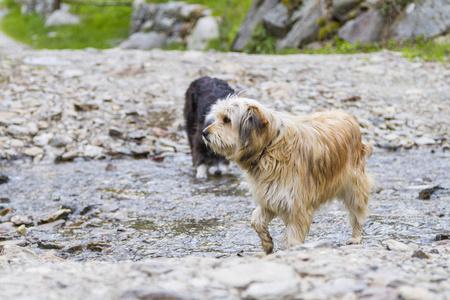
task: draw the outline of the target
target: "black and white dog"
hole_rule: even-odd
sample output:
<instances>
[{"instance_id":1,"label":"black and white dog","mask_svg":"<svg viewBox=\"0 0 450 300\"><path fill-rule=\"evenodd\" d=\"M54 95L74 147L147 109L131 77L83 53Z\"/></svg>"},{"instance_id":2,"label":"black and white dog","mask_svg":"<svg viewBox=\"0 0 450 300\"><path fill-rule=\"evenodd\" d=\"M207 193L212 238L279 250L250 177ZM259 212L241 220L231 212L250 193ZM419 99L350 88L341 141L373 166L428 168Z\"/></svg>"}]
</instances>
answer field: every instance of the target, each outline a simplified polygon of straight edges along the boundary
<instances>
[{"instance_id":1,"label":"black and white dog","mask_svg":"<svg viewBox=\"0 0 450 300\"><path fill-rule=\"evenodd\" d=\"M186 128L192 155L193 165L196 169L196 178L205 178L208 174L220 175L228 171L229 161L222 156L217 155L210 149L206 146L202 138L202 132L205 127L209 125L207 119L205 122L205 117L209 112L211 107L217 100L226 98L234 94L234 90L224 81L216 78L202 77L191 83L185 94L185 100L184 115L186 122Z\"/></svg>"}]
</instances>

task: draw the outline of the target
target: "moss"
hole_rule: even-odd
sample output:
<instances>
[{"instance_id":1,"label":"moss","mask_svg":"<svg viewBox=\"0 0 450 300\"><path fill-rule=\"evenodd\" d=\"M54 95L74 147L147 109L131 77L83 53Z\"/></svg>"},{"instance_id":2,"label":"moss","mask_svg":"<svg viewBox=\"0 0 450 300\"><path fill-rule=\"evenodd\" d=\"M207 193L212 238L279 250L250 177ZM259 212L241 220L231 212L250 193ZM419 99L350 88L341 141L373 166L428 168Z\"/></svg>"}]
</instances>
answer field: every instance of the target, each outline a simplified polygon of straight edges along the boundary
<instances>
[{"instance_id":1,"label":"moss","mask_svg":"<svg viewBox=\"0 0 450 300\"><path fill-rule=\"evenodd\" d=\"M337 22L332 22L330 23L325 25L321 27L318 33L318 40L320 41L328 39L333 37L337 31L340 27L340 24Z\"/></svg>"},{"instance_id":2,"label":"moss","mask_svg":"<svg viewBox=\"0 0 450 300\"><path fill-rule=\"evenodd\" d=\"M244 52L252 54L256 53L261 54L272 54L276 53L276 38L271 35L267 32L262 23L260 23L256 28L254 32L252 37L244 49Z\"/></svg>"}]
</instances>

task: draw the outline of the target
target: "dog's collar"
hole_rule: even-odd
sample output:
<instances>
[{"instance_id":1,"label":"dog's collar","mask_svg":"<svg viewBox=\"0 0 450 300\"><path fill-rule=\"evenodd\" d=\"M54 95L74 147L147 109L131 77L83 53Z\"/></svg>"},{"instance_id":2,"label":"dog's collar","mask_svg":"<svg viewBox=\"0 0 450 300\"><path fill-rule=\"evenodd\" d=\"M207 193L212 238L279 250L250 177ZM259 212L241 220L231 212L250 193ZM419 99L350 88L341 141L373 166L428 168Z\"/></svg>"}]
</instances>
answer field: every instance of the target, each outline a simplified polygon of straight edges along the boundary
<instances>
[{"instance_id":1,"label":"dog's collar","mask_svg":"<svg viewBox=\"0 0 450 300\"><path fill-rule=\"evenodd\" d=\"M276 135L265 147L262 151L260 155L256 160L251 163L251 169L254 169L259 163L264 156L267 150L267 148L271 146L273 142L279 135L280 132L279 129Z\"/></svg>"}]
</instances>

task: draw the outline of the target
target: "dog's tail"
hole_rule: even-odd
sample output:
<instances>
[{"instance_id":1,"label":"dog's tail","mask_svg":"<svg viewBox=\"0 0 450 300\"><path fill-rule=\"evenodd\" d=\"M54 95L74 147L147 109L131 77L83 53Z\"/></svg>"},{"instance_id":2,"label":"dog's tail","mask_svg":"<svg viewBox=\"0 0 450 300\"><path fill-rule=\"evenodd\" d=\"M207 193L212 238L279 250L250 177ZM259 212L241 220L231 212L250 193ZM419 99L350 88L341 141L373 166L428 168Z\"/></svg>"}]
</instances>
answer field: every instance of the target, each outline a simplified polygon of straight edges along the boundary
<instances>
[{"instance_id":1,"label":"dog's tail","mask_svg":"<svg viewBox=\"0 0 450 300\"><path fill-rule=\"evenodd\" d=\"M373 148L370 146L363 143L362 144L361 153L362 157L366 157L368 158L372 155L373 151Z\"/></svg>"}]
</instances>

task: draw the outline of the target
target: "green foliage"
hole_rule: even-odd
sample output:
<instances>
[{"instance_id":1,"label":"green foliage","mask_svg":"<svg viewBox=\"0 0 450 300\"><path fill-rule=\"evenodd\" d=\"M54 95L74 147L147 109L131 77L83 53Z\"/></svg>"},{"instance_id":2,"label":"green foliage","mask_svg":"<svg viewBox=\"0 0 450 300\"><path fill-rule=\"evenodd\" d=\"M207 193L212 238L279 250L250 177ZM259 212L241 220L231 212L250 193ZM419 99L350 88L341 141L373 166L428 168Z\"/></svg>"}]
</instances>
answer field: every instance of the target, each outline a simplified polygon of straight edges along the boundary
<instances>
[{"instance_id":1,"label":"green foliage","mask_svg":"<svg viewBox=\"0 0 450 300\"><path fill-rule=\"evenodd\" d=\"M168 50L176 50L183 51L187 49L185 45L182 44L177 42L174 42L172 43L168 45L167 45L165 49Z\"/></svg>"},{"instance_id":2,"label":"green foliage","mask_svg":"<svg viewBox=\"0 0 450 300\"><path fill-rule=\"evenodd\" d=\"M256 53L261 54L272 54L276 53L276 39L271 35L267 32L262 23L260 23L256 28L253 34L252 38L247 44L244 49L244 52L252 54Z\"/></svg>"},{"instance_id":3,"label":"green foliage","mask_svg":"<svg viewBox=\"0 0 450 300\"><path fill-rule=\"evenodd\" d=\"M45 48L54 49L82 49L88 47L103 49L115 46L128 36L130 18L131 16L131 7L109 7L83 6L72 6L72 9L81 16L81 24L75 25L67 25L55 27L45 27L45 20L39 14L23 15L21 13L20 6L16 4L12 1L8 0L7 5L9 9L9 13L4 17L0 25L2 30L8 35L21 42L28 44L37 49Z\"/></svg>"},{"instance_id":4,"label":"green foliage","mask_svg":"<svg viewBox=\"0 0 450 300\"><path fill-rule=\"evenodd\" d=\"M351 44L342 40L337 37L333 40L335 41L326 43L322 48L316 49L305 49L300 52L310 54L345 54L366 53L377 52L385 49L402 52L405 57L410 59L419 58L428 61L433 61L450 62L450 43L435 44L431 39L420 38L413 40L402 42L397 42L393 40L389 40L384 46L379 43L363 43L358 42L354 44Z\"/></svg>"},{"instance_id":5,"label":"green foliage","mask_svg":"<svg viewBox=\"0 0 450 300\"><path fill-rule=\"evenodd\" d=\"M300 7L303 1L304 0L281 0L281 3L285 5L288 9L288 11L292 11L291 12L297 8Z\"/></svg>"},{"instance_id":6,"label":"green foliage","mask_svg":"<svg viewBox=\"0 0 450 300\"><path fill-rule=\"evenodd\" d=\"M318 33L318 39L321 41L327 39L328 39L334 36L339 28L340 28L340 24L337 22L332 22L328 24L324 24L320 29Z\"/></svg>"}]
</instances>

